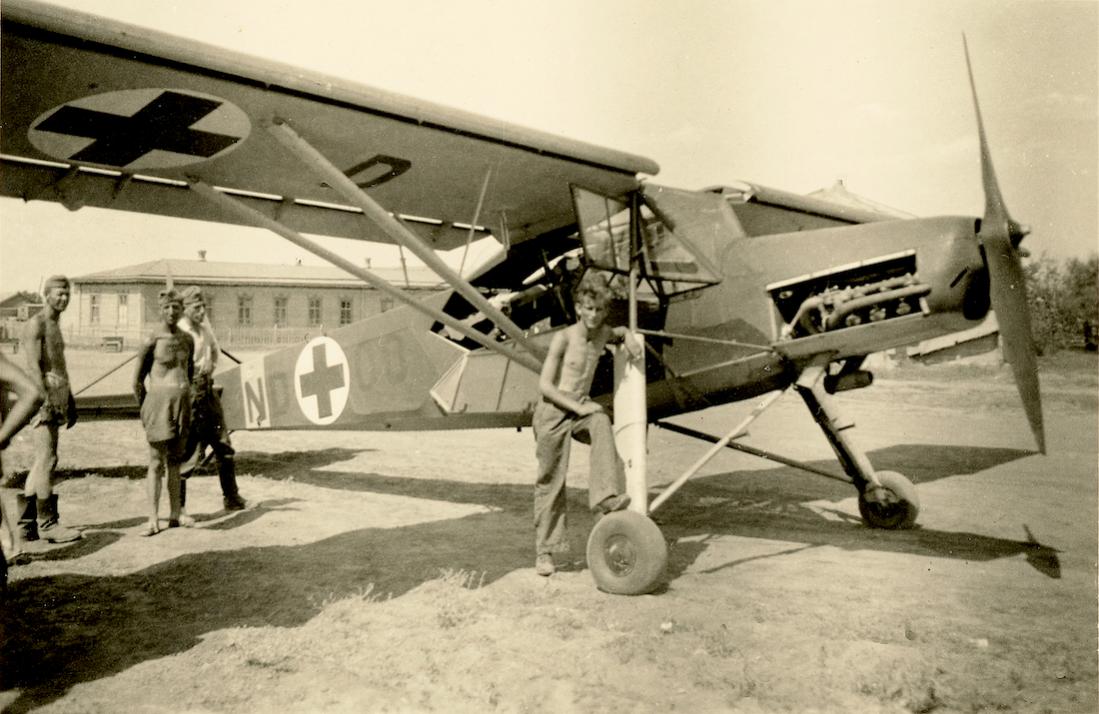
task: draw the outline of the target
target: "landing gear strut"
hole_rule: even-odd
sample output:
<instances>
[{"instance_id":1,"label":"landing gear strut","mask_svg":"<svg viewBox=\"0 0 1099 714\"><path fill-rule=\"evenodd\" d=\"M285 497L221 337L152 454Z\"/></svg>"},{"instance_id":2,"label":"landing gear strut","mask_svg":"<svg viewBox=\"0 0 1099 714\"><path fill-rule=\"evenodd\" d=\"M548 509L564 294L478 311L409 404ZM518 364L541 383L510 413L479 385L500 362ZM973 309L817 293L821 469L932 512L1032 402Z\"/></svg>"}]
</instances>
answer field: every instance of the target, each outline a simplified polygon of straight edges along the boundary
<instances>
[{"instance_id":1,"label":"landing gear strut","mask_svg":"<svg viewBox=\"0 0 1099 714\"><path fill-rule=\"evenodd\" d=\"M849 431L855 424L844 420L824 386L828 361L825 356L803 371L794 386L833 448L842 467L859 491L858 508L863 521L870 527L886 529L899 529L911 527L917 519L920 507L919 500L914 484L901 474L890 471L876 472L863 451L855 445Z\"/></svg>"}]
</instances>

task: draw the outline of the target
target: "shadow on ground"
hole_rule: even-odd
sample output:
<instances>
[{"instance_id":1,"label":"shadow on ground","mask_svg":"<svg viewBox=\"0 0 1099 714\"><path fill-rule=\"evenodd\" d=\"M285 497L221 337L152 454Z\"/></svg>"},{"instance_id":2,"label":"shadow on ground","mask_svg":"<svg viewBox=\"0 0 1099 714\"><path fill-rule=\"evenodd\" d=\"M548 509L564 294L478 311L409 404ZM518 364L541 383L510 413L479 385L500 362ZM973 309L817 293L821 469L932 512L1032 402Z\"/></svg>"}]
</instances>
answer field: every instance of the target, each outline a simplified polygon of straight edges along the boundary
<instances>
[{"instance_id":1,"label":"shadow on ground","mask_svg":"<svg viewBox=\"0 0 1099 714\"><path fill-rule=\"evenodd\" d=\"M321 471L317 468L348 459L354 452L344 448L282 455L276 460L240 454L241 467L275 480L288 479L330 489L381 493L485 506L492 512L396 528L355 530L305 545L255 547L184 555L131 574L119 576L58 575L17 580L10 587L5 607L7 632L0 653L0 689L21 689L8 711L23 712L63 696L74 685L115 674L141 663L190 649L208 632L227 628L261 626L294 627L307 622L329 601L359 594L372 584L374 594L398 596L444 573L462 570L485 574L481 581L491 583L513 570L530 567L532 558L531 486L522 484L485 484L403 478L382 474ZM871 531L855 520L829 520L798 505L806 501L849 498L854 492L848 485L785 468L706 477L689 483L659 514L666 537L675 542L687 536L702 536L673 549L668 575L673 579L683 573L706 547L706 538L728 534L791 541L791 551L822 545L982 560L1045 549L1041 544L919 529L899 532ZM1030 453L998 449L899 446L870 455L883 468L903 464L918 483L985 469ZM574 557L581 560L592 521L583 491L569 491L570 544ZM260 520L270 511L263 503L236 518ZM89 548L97 549L118 535L108 532ZM119 469L117 477L132 478L128 470Z\"/></svg>"}]
</instances>

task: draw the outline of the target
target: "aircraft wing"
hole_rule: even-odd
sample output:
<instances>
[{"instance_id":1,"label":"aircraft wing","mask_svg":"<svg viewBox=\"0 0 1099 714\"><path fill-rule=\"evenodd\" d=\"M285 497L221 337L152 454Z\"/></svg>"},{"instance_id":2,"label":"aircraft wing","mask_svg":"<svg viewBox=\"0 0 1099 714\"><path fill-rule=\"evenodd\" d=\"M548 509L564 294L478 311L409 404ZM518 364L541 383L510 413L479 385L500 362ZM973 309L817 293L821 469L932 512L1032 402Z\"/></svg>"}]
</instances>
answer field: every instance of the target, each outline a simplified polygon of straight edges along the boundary
<instances>
[{"instance_id":1,"label":"aircraft wing","mask_svg":"<svg viewBox=\"0 0 1099 714\"><path fill-rule=\"evenodd\" d=\"M188 190L186 180L192 177L231 193L289 227L306 233L391 242L286 150L264 127L277 120L284 120L388 210L400 216L437 250L463 244L473 223L512 244L574 222L569 183L617 196L636 186L638 173L655 174L659 167L649 159L556 136L102 18L25 0L4 0L2 7L2 165L0 195L31 200L57 200L72 209L89 206L231 223L239 221Z\"/></svg>"}]
</instances>

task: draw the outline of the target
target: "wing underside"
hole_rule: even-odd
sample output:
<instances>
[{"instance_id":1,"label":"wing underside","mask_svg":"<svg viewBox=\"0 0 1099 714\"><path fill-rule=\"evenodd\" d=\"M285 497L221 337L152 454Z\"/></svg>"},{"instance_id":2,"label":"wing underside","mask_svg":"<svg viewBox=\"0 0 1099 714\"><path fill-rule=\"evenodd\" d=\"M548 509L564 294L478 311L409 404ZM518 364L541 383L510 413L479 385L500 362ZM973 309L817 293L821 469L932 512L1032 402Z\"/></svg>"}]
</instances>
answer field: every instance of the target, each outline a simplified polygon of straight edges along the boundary
<instances>
[{"instance_id":1,"label":"wing underside","mask_svg":"<svg viewBox=\"0 0 1099 714\"><path fill-rule=\"evenodd\" d=\"M616 196L636 186L638 173L655 174L659 167L649 159L570 140L84 14L20 0L8 0L2 5L2 170L0 194L26 200L56 200L71 208L90 206L231 223L235 221L186 188L190 178L227 190L289 227L307 233L386 241L361 215L284 149L266 128L272 121L284 120L388 210L399 215L438 250L454 247L467 238L471 224L515 243L573 222L569 183Z\"/></svg>"}]
</instances>

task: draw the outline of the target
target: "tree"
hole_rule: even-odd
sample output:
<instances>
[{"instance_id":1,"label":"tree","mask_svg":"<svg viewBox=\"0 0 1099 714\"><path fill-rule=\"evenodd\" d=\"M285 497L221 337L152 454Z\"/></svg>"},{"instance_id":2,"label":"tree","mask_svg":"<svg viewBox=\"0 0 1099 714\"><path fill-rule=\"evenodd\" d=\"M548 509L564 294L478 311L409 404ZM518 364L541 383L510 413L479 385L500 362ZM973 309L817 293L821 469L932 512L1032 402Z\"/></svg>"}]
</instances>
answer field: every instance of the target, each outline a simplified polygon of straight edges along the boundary
<instances>
[{"instance_id":1,"label":"tree","mask_svg":"<svg viewBox=\"0 0 1099 714\"><path fill-rule=\"evenodd\" d=\"M1085 332L1094 330L1099 321L1099 256L1094 254L1085 259L1069 258L1061 264L1046 255L1024 265L1034 340L1040 353L1081 346L1085 344Z\"/></svg>"}]
</instances>

